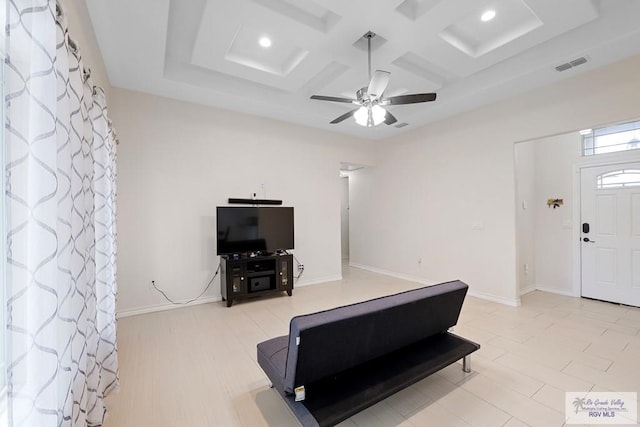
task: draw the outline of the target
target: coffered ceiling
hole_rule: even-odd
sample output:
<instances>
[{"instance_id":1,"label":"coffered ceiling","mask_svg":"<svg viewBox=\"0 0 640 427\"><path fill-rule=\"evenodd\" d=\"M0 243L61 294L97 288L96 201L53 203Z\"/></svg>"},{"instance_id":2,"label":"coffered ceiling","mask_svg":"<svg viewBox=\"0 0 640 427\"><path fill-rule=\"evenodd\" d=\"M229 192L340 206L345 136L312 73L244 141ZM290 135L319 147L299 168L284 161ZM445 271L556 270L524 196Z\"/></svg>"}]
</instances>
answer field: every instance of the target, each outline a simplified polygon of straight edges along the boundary
<instances>
[{"instance_id":1,"label":"coffered ceiling","mask_svg":"<svg viewBox=\"0 0 640 427\"><path fill-rule=\"evenodd\" d=\"M213 0L86 0L111 83L115 86L372 139L385 138L522 92L531 90L640 53L640 0ZM366 41L362 37L368 30L378 34L373 40L372 68L391 71L391 81L384 95L392 96L410 93L437 92L436 102L387 107L398 118L398 123L368 128L357 125L352 118L331 126L330 121L354 107L349 104L309 100L312 94L355 98L355 90L368 85ZM480 15L491 9L496 17L484 23ZM555 67L585 57L572 65L560 73ZM267 36L271 47L262 47L258 41Z\"/></svg>"}]
</instances>

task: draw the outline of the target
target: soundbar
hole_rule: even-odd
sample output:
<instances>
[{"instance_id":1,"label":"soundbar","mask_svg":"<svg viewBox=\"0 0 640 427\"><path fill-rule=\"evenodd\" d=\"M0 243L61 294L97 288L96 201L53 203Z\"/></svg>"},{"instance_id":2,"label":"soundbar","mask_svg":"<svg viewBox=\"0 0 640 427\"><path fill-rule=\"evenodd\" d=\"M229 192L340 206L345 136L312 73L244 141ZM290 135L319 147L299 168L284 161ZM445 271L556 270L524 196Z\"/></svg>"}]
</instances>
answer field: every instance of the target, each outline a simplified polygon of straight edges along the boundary
<instances>
[{"instance_id":1,"label":"soundbar","mask_svg":"<svg viewBox=\"0 0 640 427\"><path fill-rule=\"evenodd\" d=\"M233 198L229 198L228 201L229 204L239 204L262 205L282 205L282 200L260 199L251 199Z\"/></svg>"}]
</instances>

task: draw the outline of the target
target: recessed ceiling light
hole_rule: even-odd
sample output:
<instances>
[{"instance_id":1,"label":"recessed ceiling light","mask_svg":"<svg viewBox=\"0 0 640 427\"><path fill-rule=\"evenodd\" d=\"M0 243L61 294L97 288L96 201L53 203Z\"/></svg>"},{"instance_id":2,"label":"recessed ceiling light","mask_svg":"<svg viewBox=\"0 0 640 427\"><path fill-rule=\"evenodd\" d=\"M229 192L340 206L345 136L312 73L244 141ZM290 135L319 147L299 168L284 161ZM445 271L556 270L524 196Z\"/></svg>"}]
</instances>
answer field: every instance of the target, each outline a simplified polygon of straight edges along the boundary
<instances>
[{"instance_id":1,"label":"recessed ceiling light","mask_svg":"<svg viewBox=\"0 0 640 427\"><path fill-rule=\"evenodd\" d=\"M481 15L481 19L484 23L485 22L492 20L496 15L496 12L493 10L487 10Z\"/></svg>"},{"instance_id":2,"label":"recessed ceiling light","mask_svg":"<svg viewBox=\"0 0 640 427\"><path fill-rule=\"evenodd\" d=\"M270 47L272 43L271 39L265 36L266 37L262 37L259 39L259 43L262 47L266 48Z\"/></svg>"}]
</instances>

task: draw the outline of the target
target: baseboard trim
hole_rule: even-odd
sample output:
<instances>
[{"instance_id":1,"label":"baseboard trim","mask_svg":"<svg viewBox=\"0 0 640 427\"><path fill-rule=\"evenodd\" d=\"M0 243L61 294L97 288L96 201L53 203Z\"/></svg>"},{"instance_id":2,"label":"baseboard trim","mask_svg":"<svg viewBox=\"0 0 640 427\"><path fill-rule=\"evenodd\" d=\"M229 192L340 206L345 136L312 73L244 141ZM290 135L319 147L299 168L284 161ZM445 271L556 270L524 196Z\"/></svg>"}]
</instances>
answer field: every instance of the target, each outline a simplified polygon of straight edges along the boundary
<instances>
[{"instance_id":1,"label":"baseboard trim","mask_svg":"<svg viewBox=\"0 0 640 427\"><path fill-rule=\"evenodd\" d=\"M328 276L313 280L309 281L303 281L299 283L297 281L294 285L294 291L296 287L302 287L331 282L335 281L339 281L343 279L342 275L335 275L333 276Z\"/></svg>"},{"instance_id":2,"label":"baseboard trim","mask_svg":"<svg viewBox=\"0 0 640 427\"><path fill-rule=\"evenodd\" d=\"M179 305L168 303L155 305L136 308L119 311L115 314L117 318L122 318L144 314L180 308L202 304L221 301L222 300L221 296L215 296L202 298L187 304L179 304Z\"/></svg>"},{"instance_id":3,"label":"baseboard trim","mask_svg":"<svg viewBox=\"0 0 640 427\"><path fill-rule=\"evenodd\" d=\"M418 283L424 285L433 285L438 282L428 280L414 276L399 273L366 265L362 264L354 263L350 262L349 265L351 267L357 268L375 273L384 275L408 281Z\"/></svg>"},{"instance_id":4,"label":"baseboard trim","mask_svg":"<svg viewBox=\"0 0 640 427\"><path fill-rule=\"evenodd\" d=\"M219 295L199 299L190 303L177 305L169 303L155 305L135 308L118 311L116 315L117 318L122 318L139 315L185 307L214 302L222 301L222 297ZM299 283L295 283L294 288L302 287L336 281L342 280L342 275L335 275L333 276L328 276L310 281L304 281Z\"/></svg>"},{"instance_id":5,"label":"baseboard trim","mask_svg":"<svg viewBox=\"0 0 640 427\"><path fill-rule=\"evenodd\" d=\"M580 295L576 295L571 291L565 291L547 287L543 286L536 285L536 290L567 296L573 297L577 297Z\"/></svg>"},{"instance_id":6,"label":"baseboard trim","mask_svg":"<svg viewBox=\"0 0 640 427\"><path fill-rule=\"evenodd\" d=\"M358 268L376 273L385 275L421 284L426 286L437 284L438 282L404 274L356 263L350 263L350 267ZM519 298L515 299L511 299L480 292L473 291L470 289L467 295L486 300L499 303L510 306L517 307L521 305L521 302Z\"/></svg>"},{"instance_id":7,"label":"baseboard trim","mask_svg":"<svg viewBox=\"0 0 640 427\"><path fill-rule=\"evenodd\" d=\"M116 318L122 318L156 312L221 301L222 297L218 295L199 299L188 304L176 305L169 303L155 305L123 310L116 313ZM416 283L427 286L437 284L438 282L379 268L357 263L350 262L348 266ZM511 299L485 293L470 290L467 295L510 306L517 307L521 305L520 298L515 299ZM303 287L343 280L342 274L324 277L309 281L303 281L299 283L295 283L294 288ZM556 290L539 286L530 291L537 290L569 296L575 296L571 293Z\"/></svg>"},{"instance_id":8,"label":"baseboard trim","mask_svg":"<svg viewBox=\"0 0 640 427\"><path fill-rule=\"evenodd\" d=\"M521 290L520 295L521 297L536 290L536 288L535 286L531 286L527 288Z\"/></svg>"},{"instance_id":9,"label":"baseboard trim","mask_svg":"<svg viewBox=\"0 0 640 427\"><path fill-rule=\"evenodd\" d=\"M520 298L515 298L515 299L498 296L491 294L469 290L467 295L485 300L502 304L514 307L518 307L521 306L521 302Z\"/></svg>"}]
</instances>

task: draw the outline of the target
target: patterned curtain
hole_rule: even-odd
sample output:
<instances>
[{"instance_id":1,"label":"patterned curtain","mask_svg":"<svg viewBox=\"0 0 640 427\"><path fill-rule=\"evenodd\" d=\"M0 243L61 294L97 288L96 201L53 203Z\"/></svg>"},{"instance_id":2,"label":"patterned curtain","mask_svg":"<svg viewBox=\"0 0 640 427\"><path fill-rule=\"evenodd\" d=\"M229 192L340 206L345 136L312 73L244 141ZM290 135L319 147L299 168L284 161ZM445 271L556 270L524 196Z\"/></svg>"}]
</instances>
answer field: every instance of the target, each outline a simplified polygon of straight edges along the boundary
<instances>
[{"instance_id":1,"label":"patterned curtain","mask_svg":"<svg viewBox=\"0 0 640 427\"><path fill-rule=\"evenodd\" d=\"M116 289L115 266L116 147L102 90L92 86L88 69L84 67L79 50L68 34L62 7L53 0L8 0L5 75L6 122L5 127L6 158L7 266L9 288L6 309L8 352L8 409L10 426L96 426L102 424L105 412L104 396L118 386L115 308Z\"/></svg>"}]
</instances>

